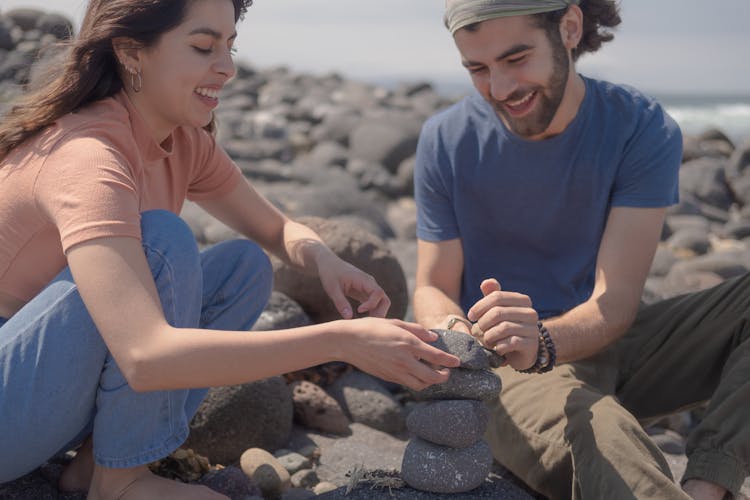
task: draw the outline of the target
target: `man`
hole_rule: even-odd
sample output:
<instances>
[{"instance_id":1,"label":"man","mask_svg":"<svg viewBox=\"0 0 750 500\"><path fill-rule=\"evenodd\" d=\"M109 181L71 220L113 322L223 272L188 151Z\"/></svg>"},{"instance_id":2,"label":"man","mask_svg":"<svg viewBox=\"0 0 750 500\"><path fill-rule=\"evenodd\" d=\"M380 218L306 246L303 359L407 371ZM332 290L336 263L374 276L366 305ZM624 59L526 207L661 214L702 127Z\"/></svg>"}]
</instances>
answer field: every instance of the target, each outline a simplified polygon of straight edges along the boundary
<instances>
[{"instance_id":1,"label":"man","mask_svg":"<svg viewBox=\"0 0 750 500\"><path fill-rule=\"evenodd\" d=\"M425 123L418 148L415 181L418 210L418 270L414 303L416 319L427 327L462 329L482 339L483 344L506 356L509 365L498 370L504 386L493 412L488 435L496 459L536 490L551 498L722 498L727 492L737 495L750 465L750 428L747 424L750 396L750 276L728 281L711 290L672 299L639 310L639 300L661 232L666 207L675 203L682 142L679 129L656 102L633 89L583 77L573 67L578 55L597 50L620 20L615 3L606 0L447 0L445 20L477 91ZM688 466L680 486L673 481L667 462L636 420L662 415L708 399L712 402L687 441Z\"/></svg>"}]
</instances>

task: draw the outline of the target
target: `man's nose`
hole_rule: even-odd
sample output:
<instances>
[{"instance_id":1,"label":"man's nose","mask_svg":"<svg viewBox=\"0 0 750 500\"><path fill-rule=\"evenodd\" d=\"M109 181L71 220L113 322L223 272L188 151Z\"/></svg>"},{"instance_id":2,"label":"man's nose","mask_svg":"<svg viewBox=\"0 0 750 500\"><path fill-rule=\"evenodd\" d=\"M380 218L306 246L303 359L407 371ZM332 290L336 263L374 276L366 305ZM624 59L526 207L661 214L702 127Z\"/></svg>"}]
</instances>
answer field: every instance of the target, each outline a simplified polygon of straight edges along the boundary
<instances>
[{"instance_id":1,"label":"man's nose","mask_svg":"<svg viewBox=\"0 0 750 500\"><path fill-rule=\"evenodd\" d=\"M506 72L493 71L490 76L490 94L493 99L497 101L504 101L518 88L518 84L515 78Z\"/></svg>"}]
</instances>

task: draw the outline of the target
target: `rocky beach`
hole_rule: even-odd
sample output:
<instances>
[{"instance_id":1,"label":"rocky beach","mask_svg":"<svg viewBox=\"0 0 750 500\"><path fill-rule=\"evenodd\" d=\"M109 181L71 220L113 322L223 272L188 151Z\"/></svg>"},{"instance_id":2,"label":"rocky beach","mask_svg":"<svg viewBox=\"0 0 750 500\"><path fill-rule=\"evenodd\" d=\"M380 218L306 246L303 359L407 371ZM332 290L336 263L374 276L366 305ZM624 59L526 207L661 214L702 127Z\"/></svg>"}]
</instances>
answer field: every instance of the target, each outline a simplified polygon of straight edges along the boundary
<instances>
[{"instance_id":1,"label":"rocky beach","mask_svg":"<svg viewBox=\"0 0 750 500\"><path fill-rule=\"evenodd\" d=\"M414 82L386 88L332 74L306 74L287 67L259 68L244 64L237 67L237 76L224 88L217 111L218 139L256 189L287 214L312 226L338 255L374 276L392 299L390 317L412 319L410 304L416 268L415 209L412 178L418 134L426 118L455 101L437 92L430 82ZM450 494L420 491L408 487L401 476L402 462L420 414L425 408L418 395L363 373L343 363L334 363L249 384L212 389L191 425L191 435L181 450L151 466L158 474L207 485L237 500L256 498L293 500L306 498L513 499L540 498L498 464L485 464L489 473L475 490ZM680 178L680 203L670 208L642 298L646 304L684 293L704 289L750 270L750 137L739 143L717 128L686 136ZM38 58L71 33L73 25L65 17L30 9L0 10L0 117L28 81ZM275 293L254 330L279 329L336 319L336 312L317 282L274 260ZM643 423L668 460L677 480L685 469L685 437L701 419L701 407ZM70 452L11 483L0 484L0 499L84 499L86 494L60 494L54 485ZM181 212L202 247L240 236L189 202ZM482 442L474 435L454 447L464 449ZM451 397L447 401L468 401L484 397ZM750 499L750 479L741 492ZM463 394L471 388L462 386L457 390ZM437 483L442 477L424 479Z\"/></svg>"}]
</instances>

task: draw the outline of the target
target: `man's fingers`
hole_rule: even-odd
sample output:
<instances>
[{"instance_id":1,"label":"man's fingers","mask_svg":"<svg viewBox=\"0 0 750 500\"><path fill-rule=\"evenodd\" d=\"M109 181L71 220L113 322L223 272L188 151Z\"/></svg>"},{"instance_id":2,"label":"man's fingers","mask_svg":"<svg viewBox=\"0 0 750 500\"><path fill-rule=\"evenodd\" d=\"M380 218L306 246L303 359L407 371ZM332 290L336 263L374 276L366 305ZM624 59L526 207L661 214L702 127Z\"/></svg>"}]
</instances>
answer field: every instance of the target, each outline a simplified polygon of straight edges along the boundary
<instances>
[{"instance_id":1,"label":"man's fingers","mask_svg":"<svg viewBox=\"0 0 750 500\"><path fill-rule=\"evenodd\" d=\"M538 315L534 309L526 307L518 307L511 306L509 307L494 307L481 316L475 325L483 332L488 331L494 327L499 325L503 322L510 322L531 325L536 325L538 319Z\"/></svg>"},{"instance_id":2,"label":"man's fingers","mask_svg":"<svg viewBox=\"0 0 750 500\"><path fill-rule=\"evenodd\" d=\"M485 279L480 285L480 289L485 297L494 291L501 291L501 287L498 281L494 277L489 279Z\"/></svg>"},{"instance_id":3,"label":"man's fingers","mask_svg":"<svg viewBox=\"0 0 750 500\"><path fill-rule=\"evenodd\" d=\"M508 307L532 307L531 299L527 296L516 292L498 291L493 291L475 303L468 312L467 316L470 321L476 321L489 311L493 307L499 306Z\"/></svg>"}]
</instances>

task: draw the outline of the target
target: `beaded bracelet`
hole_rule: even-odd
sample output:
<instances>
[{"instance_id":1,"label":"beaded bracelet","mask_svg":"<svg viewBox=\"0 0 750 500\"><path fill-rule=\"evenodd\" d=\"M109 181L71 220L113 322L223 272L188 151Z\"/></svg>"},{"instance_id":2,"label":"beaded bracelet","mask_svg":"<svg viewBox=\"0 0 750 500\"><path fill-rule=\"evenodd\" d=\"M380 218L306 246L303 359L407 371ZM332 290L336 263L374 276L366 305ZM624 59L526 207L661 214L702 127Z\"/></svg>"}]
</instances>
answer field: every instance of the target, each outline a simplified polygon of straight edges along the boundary
<instances>
[{"instance_id":1,"label":"beaded bracelet","mask_svg":"<svg viewBox=\"0 0 750 500\"><path fill-rule=\"evenodd\" d=\"M538 349L537 358L534 364L530 368L522 370L516 370L522 373L545 373L552 370L556 362L556 350L554 344L548 331L540 320L537 325L539 331L538 342Z\"/></svg>"}]
</instances>

